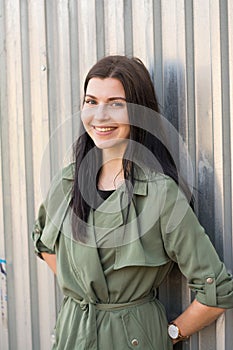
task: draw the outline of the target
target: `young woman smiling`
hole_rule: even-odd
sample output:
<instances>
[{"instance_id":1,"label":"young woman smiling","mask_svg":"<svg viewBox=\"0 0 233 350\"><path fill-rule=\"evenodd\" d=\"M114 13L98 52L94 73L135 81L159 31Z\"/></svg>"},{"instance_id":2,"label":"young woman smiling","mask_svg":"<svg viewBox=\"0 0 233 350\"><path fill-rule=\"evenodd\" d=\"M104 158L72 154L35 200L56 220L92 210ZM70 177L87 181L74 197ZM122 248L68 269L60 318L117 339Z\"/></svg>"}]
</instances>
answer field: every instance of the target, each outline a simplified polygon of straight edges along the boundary
<instances>
[{"instance_id":1,"label":"young woman smiling","mask_svg":"<svg viewBox=\"0 0 233 350\"><path fill-rule=\"evenodd\" d=\"M193 212L193 197L184 181L180 177L166 140L166 131L162 125L154 89L149 73L139 59L122 56L109 56L99 61L89 70L84 85L84 97L81 117L82 121L80 133L74 149L74 162L62 170L53 181L45 203L41 205L33 233L36 253L43 258L57 275L58 282L64 294L64 299L56 322L54 350L110 350L140 349L145 350L171 350L174 343L183 340L212 322L228 308L233 307L233 286L232 279ZM156 296L156 291L175 263L178 263L180 269L187 279L188 285L196 294L195 299L186 310L168 325L164 308Z\"/></svg>"}]
</instances>

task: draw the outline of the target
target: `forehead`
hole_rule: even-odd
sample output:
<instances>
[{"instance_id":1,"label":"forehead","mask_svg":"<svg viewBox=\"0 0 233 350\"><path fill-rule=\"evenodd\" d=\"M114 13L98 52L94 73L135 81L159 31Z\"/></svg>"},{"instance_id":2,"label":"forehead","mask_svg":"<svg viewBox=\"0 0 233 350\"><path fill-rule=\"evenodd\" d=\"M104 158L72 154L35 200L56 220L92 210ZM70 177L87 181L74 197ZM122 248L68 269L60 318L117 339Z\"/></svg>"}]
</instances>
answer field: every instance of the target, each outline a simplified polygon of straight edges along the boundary
<instances>
[{"instance_id":1,"label":"forehead","mask_svg":"<svg viewBox=\"0 0 233 350\"><path fill-rule=\"evenodd\" d=\"M97 78L91 78L88 83L86 93L99 98L107 98L116 96L119 97L125 97L125 92L122 84L118 79L114 78L103 78L105 79Z\"/></svg>"}]
</instances>

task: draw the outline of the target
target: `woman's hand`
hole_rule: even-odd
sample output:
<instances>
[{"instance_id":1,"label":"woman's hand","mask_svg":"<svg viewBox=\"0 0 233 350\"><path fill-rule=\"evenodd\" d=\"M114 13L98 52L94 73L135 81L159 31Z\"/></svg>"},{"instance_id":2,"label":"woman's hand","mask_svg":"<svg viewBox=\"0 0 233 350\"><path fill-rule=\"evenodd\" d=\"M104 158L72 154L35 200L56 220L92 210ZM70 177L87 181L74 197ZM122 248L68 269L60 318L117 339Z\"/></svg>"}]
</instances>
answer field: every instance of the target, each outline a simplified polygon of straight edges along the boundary
<instances>
[{"instance_id":1,"label":"woman's hand","mask_svg":"<svg viewBox=\"0 0 233 350\"><path fill-rule=\"evenodd\" d=\"M43 258L50 268L54 273L55 275L56 273L56 255L54 254L49 254L44 252L42 253L41 254Z\"/></svg>"},{"instance_id":2,"label":"woman's hand","mask_svg":"<svg viewBox=\"0 0 233 350\"><path fill-rule=\"evenodd\" d=\"M202 304L195 299L190 305L178 318L173 321L174 323L179 329L182 336L189 336L199 331L210 324L218 318L221 314L225 312L225 309L216 307L212 307ZM176 340L175 339L174 344L180 340Z\"/></svg>"}]
</instances>

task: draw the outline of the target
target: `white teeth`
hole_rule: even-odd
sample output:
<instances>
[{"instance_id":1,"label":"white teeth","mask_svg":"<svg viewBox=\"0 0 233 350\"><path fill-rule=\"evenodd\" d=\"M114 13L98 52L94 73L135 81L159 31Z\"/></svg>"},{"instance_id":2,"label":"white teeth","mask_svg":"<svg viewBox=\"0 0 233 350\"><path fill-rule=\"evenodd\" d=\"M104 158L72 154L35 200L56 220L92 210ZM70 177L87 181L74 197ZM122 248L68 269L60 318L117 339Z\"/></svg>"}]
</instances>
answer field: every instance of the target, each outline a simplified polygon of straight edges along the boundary
<instances>
[{"instance_id":1,"label":"white teeth","mask_svg":"<svg viewBox=\"0 0 233 350\"><path fill-rule=\"evenodd\" d=\"M95 127L96 130L100 132L105 132L110 131L115 129L116 128L108 127Z\"/></svg>"}]
</instances>

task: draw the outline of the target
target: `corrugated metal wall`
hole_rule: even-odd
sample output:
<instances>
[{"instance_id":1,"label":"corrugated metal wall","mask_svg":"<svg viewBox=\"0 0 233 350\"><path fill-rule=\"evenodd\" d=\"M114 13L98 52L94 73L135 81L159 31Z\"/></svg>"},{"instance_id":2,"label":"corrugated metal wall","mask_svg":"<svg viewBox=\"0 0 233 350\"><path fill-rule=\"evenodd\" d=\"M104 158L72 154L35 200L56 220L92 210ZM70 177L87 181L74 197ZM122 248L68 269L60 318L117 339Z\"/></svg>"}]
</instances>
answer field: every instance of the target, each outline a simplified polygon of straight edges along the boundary
<instances>
[{"instance_id":1,"label":"corrugated metal wall","mask_svg":"<svg viewBox=\"0 0 233 350\"><path fill-rule=\"evenodd\" d=\"M0 189L0 296L1 300L0 333L0 350L50 350L52 332L60 299L60 295L52 274L42 262L35 259L30 238L30 233L39 204L42 198L51 178L55 174L75 137L78 121L74 118L63 128L59 128L53 137L53 143L47 143L57 127L64 124L69 117L79 111L83 79L88 69L97 59L109 54L127 54L137 56L143 60L152 74L160 103L166 116L178 129L188 145L195 171L195 185L197 189L197 204L200 220L207 230L219 253L231 272L233 264L232 225L233 145L233 125L231 116L233 109L233 1L227 0L43 0L0 0L0 102L1 114L0 177L2 185ZM183 349L201 350L231 350L233 341L233 315L231 310L217 322L183 345ZM174 315L187 305L191 297L180 274L175 271L160 290L160 297L165 301L170 315ZM175 294L178 304L171 304Z\"/></svg>"}]
</instances>

